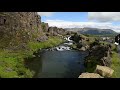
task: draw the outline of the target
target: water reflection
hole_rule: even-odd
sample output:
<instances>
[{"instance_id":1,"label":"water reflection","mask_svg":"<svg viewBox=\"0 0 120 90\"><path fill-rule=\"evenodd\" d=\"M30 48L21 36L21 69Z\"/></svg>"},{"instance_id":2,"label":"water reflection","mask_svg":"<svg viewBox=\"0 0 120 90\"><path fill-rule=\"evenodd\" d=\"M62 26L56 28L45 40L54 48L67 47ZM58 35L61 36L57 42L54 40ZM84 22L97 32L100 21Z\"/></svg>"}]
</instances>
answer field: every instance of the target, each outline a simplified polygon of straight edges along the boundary
<instances>
[{"instance_id":1,"label":"water reflection","mask_svg":"<svg viewBox=\"0 0 120 90\"><path fill-rule=\"evenodd\" d=\"M69 51L65 51L61 52L57 51L47 51L38 54L42 57L38 57L31 59L33 60L28 60L32 62L27 62L29 63L28 65L32 71L33 70L37 72L36 73L34 77L39 78L76 78L78 77L80 73L84 71L84 64L83 66L84 61L84 57L87 55L86 52L82 52L73 50Z\"/></svg>"}]
</instances>

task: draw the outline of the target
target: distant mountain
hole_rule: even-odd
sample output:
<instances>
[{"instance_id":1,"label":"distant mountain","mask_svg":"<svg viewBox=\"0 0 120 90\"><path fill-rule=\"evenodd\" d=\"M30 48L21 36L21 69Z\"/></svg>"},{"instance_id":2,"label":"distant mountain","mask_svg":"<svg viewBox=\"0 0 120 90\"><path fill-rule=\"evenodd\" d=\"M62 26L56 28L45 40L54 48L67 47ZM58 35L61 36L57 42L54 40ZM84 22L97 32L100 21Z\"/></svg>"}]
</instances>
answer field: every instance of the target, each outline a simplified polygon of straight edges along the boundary
<instances>
[{"instance_id":1,"label":"distant mountain","mask_svg":"<svg viewBox=\"0 0 120 90\"><path fill-rule=\"evenodd\" d=\"M116 32L111 29L106 29L92 28L87 27L83 28L64 28L67 30L77 32L83 34L87 34L96 35L100 35L113 34L118 34Z\"/></svg>"}]
</instances>

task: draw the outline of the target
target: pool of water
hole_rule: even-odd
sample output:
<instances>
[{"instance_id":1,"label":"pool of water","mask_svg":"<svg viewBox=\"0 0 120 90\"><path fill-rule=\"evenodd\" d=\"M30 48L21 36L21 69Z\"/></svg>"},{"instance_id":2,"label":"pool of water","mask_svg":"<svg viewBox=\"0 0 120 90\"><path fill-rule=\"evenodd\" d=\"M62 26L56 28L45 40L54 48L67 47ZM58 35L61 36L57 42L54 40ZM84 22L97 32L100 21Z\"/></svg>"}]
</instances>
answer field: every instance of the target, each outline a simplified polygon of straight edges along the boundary
<instances>
[{"instance_id":1,"label":"pool of water","mask_svg":"<svg viewBox=\"0 0 120 90\"><path fill-rule=\"evenodd\" d=\"M36 57L31 60L29 60L33 62L29 62L28 66L29 66L30 69L36 71L36 73L34 77L37 78L78 78L79 75L83 72L84 72L84 57L87 56L87 52L72 50L68 51L45 51L38 53L38 56L40 57Z\"/></svg>"}]
</instances>

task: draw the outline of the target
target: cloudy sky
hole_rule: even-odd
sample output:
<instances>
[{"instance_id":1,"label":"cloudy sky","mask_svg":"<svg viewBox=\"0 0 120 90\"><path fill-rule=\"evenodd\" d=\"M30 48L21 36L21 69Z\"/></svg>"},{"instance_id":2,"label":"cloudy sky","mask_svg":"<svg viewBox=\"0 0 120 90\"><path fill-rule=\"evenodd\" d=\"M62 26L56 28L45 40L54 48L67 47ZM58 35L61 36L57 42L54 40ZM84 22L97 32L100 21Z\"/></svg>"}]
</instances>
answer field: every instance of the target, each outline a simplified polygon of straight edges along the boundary
<instances>
[{"instance_id":1,"label":"cloudy sky","mask_svg":"<svg viewBox=\"0 0 120 90\"><path fill-rule=\"evenodd\" d=\"M42 22L45 22L49 24L49 26L55 26L63 28L72 28L77 27L75 28L90 27L97 28L108 29L112 29L117 32L120 32L120 12L38 12L39 15L41 15Z\"/></svg>"}]
</instances>

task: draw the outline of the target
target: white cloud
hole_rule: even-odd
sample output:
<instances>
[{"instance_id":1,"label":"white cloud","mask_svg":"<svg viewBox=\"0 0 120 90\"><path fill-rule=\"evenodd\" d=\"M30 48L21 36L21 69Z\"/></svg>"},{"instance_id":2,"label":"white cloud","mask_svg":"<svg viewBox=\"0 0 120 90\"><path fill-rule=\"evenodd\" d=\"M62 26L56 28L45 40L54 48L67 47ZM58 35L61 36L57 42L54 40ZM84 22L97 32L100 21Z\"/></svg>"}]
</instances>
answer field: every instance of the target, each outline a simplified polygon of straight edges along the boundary
<instances>
[{"instance_id":1,"label":"white cloud","mask_svg":"<svg viewBox=\"0 0 120 90\"><path fill-rule=\"evenodd\" d=\"M53 15L55 13L53 12L36 12L41 16L47 16L48 17Z\"/></svg>"},{"instance_id":2,"label":"white cloud","mask_svg":"<svg viewBox=\"0 0 120 90\"><path fill-rule=\"evenodd\" d=\"M46 20L45 22L49 24L49 26L55 26L61 28L76 28L74 27L78 28L89 27L95 28L108 29L112 29L117 32L120 32L120 26L115 26L111 24L113 23L104 22L100 23L96 22L74 22L70 21L58 20Z\"/></svg>"},{"instance_id":3,"label":"white cloud","mask_svg":"<svg viewBox=\"0 0 120 90\"><path fill-rule=\"evenodd\" d=\"M88 12L88 19L90 20L94 20L102 22L116 21L120 21L120 12Z\"/></svg>"}]
</instances>

